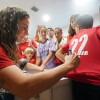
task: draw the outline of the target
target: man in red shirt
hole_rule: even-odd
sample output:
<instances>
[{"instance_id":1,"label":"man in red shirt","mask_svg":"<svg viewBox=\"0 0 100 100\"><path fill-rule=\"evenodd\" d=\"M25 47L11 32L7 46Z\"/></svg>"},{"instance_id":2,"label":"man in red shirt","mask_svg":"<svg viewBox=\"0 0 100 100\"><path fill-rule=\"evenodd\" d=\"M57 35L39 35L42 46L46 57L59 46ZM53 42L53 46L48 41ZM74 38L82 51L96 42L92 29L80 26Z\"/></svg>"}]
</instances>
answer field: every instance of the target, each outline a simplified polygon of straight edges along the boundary
<instances>
[{"instance_id":1,"label":"man in red shirt","mask_svg":"<svg viewBox=\"0 0 100 100\"><path fill-rule=\"evenodd\" d=\"M80 15L77 19L75 25L76 29L76 33L77 33L70 42L71 43L67 44L61 48L61 49L57 51L56 55L60 60L64 62L64 53L68 53L69 51L67 50L71 49L73 51L71 52L76 52L80 57L81 62L78 68L70 72L66 75L68 78L72 80L74 96L74 100L100 100L100 28L99 26L97 27L92 28L93 23L93 19L92 16L86 14L84 15Z\"/></svg>"}]
</instances>

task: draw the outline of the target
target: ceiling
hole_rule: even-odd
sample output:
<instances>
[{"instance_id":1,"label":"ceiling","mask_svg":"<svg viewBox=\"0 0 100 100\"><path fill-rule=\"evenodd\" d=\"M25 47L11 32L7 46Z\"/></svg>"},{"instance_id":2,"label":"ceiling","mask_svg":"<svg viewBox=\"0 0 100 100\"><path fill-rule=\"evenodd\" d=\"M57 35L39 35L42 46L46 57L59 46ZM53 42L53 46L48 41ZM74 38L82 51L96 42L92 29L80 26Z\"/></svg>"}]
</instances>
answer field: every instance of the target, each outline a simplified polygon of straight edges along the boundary
<instances>
[{"instance_id":1,"label":"ceiling","mask_svg":"<svg viewBox=\"0 0 100 100\"><path fill-rule=\"evenodd\" d=\"M25 9L29 13L31 18L30 19L30 26L29 33L32 39L32 36L33 38L36 30L36 26L39 25L45 25L47 27L53 27L51 28L60 27L67 26L69 24L69 20L71 15L77 13L81 14L88 13L94 16L100 15L99 14L99 10L100 0L0 0L0 10L8 6L17 6ZM42 19L42 18L44 14L46 14L50 15L51 18L49 22L44 22ZM30 9L34 6L36 7L40 10L36 12L35 12Z\"/></svg>"}]
</instances>

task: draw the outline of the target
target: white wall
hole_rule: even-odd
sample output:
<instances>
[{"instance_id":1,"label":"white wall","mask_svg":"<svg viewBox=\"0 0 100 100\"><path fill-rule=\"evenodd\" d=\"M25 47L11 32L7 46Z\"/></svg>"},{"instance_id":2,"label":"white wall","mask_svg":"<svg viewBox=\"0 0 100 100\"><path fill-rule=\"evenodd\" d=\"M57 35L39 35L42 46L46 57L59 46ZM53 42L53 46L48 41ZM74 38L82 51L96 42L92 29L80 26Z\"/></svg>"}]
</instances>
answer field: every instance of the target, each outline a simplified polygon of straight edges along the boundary
<instances>
[{"instance_id":1,"label":"white wall","mask_svg":"<svg viewBox=\"0 0 100 100\"><path fill-rule=\"evenodd\" d=\"M95 27L99 25L100 25L99 14L97 14L93 16L94 20L93 27ZM68 34L68 25L62 27L64 37L65 36L69 35Z\"/></svg>"},{"instance_id":2,"label":"white wall","mask_svg":"<svg viewBox=\"0 0 100 100\"><path fill-rule=\"evenodd\" d=\"M68 34L68 25L61 27L63 32L63 36L67 36Z\"/></svg>"},{"instance_id":3,"label":"white wall","mask_svg":"<svg viewBox=\"0 0 100 100\"><path fill-rule=\"evenodd\" d=\"M32 26L32 23L30 23L30 28L29 32L31 40L32 39L34 39L35 31L36 31L36 27ZM93 16L94 20L93 28L94 27L95 27L99 25L100 25L99 14L97 14ZM68 35L68 25L61 27L63 32L63 35L66 36ZM32 22L32 21L31 20L31 22Z\"/></svg>"},{"instance_id":4,"label":"white wall","mask_svg":"<svg viewBox=\"0 0 100 100\"><path fill-rule=\"evenodd\" d=\"M94 18L94 22L93 27L95 27L99 25L100 25L100 21L99 16L100 18L99 14L95 14L97 15L93 16Z\"/></svg>"}]
</instances>

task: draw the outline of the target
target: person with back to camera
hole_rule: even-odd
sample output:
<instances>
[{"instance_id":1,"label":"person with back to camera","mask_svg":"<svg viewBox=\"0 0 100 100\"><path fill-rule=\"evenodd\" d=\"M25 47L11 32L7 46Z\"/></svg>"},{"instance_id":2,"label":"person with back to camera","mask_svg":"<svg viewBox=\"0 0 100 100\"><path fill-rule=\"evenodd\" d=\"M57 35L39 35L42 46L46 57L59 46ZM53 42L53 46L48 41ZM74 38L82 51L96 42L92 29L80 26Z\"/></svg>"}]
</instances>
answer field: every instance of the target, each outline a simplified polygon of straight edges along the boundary
<instances>
[{"instance_id":1,"label":"person with back to camera","mask_svg":"<svg viewBox=\"0 0 100 100\"><path fill-rule=\"evenodd\" d=\"M0 11L0 87L4 88L5 89L11 93L21 98L23 99L21 100L26 100L31 97L49 88L55 84L61 78L67 73L72 70L79 66L80 61L79 56L74 53L67 57L67 62L66 62L62 65L53 69L52 69L45 71L39 67L37 67L37 66L27 62L26 60L22 59L21 60L19 54L18 56L18 51L17 47L18 47L16 42L21 42L25 36L26 35L28 35L29 21L29 16L27 12L20 8L16 7L8 7ZM30 73L33 73L34 71L38 71L38 73L28 75L23 73L21 69L24 69ZM19 69L18 64L22 66ZM8 37L9 35L9 39Z\"/></svg>"},{"instance_id":2,"label":"person with back to camera","mask_svg":"<svg viewBox=\"0 0 100 100\"><path fill-rule=\"evenodd\" d=\"M66 76L72 80L72 86L74 98L74 100L100 100L100 67L100 34L100 27L93 27L92 29L93 21L93 17L87 14L83 14L85 15L80 15L77 19L75 23L75 26L76 34L71 41L60 49L56 54L57 57L64 62L65 62L63 53L67 53L69 48L72 49L72 52L76 52L80 57L81 62L78 68L68 73Z\"/></svg>"}]
</instances>

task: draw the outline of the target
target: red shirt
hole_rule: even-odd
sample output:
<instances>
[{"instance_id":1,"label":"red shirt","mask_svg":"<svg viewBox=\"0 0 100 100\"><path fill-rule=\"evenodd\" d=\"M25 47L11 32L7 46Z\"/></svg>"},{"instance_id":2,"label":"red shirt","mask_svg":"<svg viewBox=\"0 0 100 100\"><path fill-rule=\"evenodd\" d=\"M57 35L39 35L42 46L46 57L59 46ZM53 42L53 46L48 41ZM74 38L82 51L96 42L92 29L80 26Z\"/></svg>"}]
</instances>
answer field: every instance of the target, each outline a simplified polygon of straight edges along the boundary
<instances>
[{"instance_id":1,"label":"red shirt","mask_svg":"<svg viewBox=\"0 0 100 100\"><path fill-rule=\"evenodd\" d=\"M0 46L0 69L8 66L15 65L8 57L5 52L3 48Z\"/></svg>"},{"instance_id":2,"label":"red shirt","mask_svg":"<svg viewBox=\"0 0 100 100\"><path fill-rule=\"evenodd\" d=\"M56 57L55 60L55 62L53 62L57 65L60 65L64 63L60 60L60 59ZM58 47L57 51L59 49L59 45Z\"/></svg>"},{"instance_id":3,"label":"red shirt","mask_svg":"<svg viewBox=\"0 0 100 100\"><path fill-rule=\"evenodd\" d=\"M20 53L23 57L24 53L23 55L25 49L30 46L28 46L29 44L29 42L23 42L25 43L20 43L19 46ZM34 41L33 39L32 42L32 43L35 48L37 48L37 46L35 42Z\"/></svg>"},{"instance_id":4,"label":"red shirt","mask_svg":"<svg viewBox=\"0 0 100 100\"><path fill-rule=\"evenodd\" d=\"M75 35L69 43L62 47L62 50L66 53L67 53L69 48L72 49L72 52L76 52L79 56L80 54L80 64L78 68L68 73L67 76L68 77L73 80L75 81L79 81L80 82L92 84L96 85L100 85L100 27L95 27L93 28L92 28L80 31L79 33Z\"/></svg>"},{"instance_id":5,"label":"red shirt","mask_svg":"<svg viewBox=\"0 0 100 100\"><path fill-rule=\"evenodd\" d=\"M31 59L29 62L29 63L36 64L36 59Z\"/></svg>"},{"instance_id":6,"label":"red shirt","mask_svg":"<svg viewBox=\"0 0 100 100\"><path fill-rule=\"evenodd\" d=\"M67 44L70 42L73 37L74 36L68 35L67 38Z\"/></svg>"},{"instance_id":7,"label":"red shirt","mask_svg":"<svg viewBox=\"0 0 100 100\"><path fill-rule=\"evenodd\" d=\"M30 61L29 62L29 63L36 64L36 55L34 55ZM26 56L23 58L26 59Z\"/></svg>"}]
</instances>

